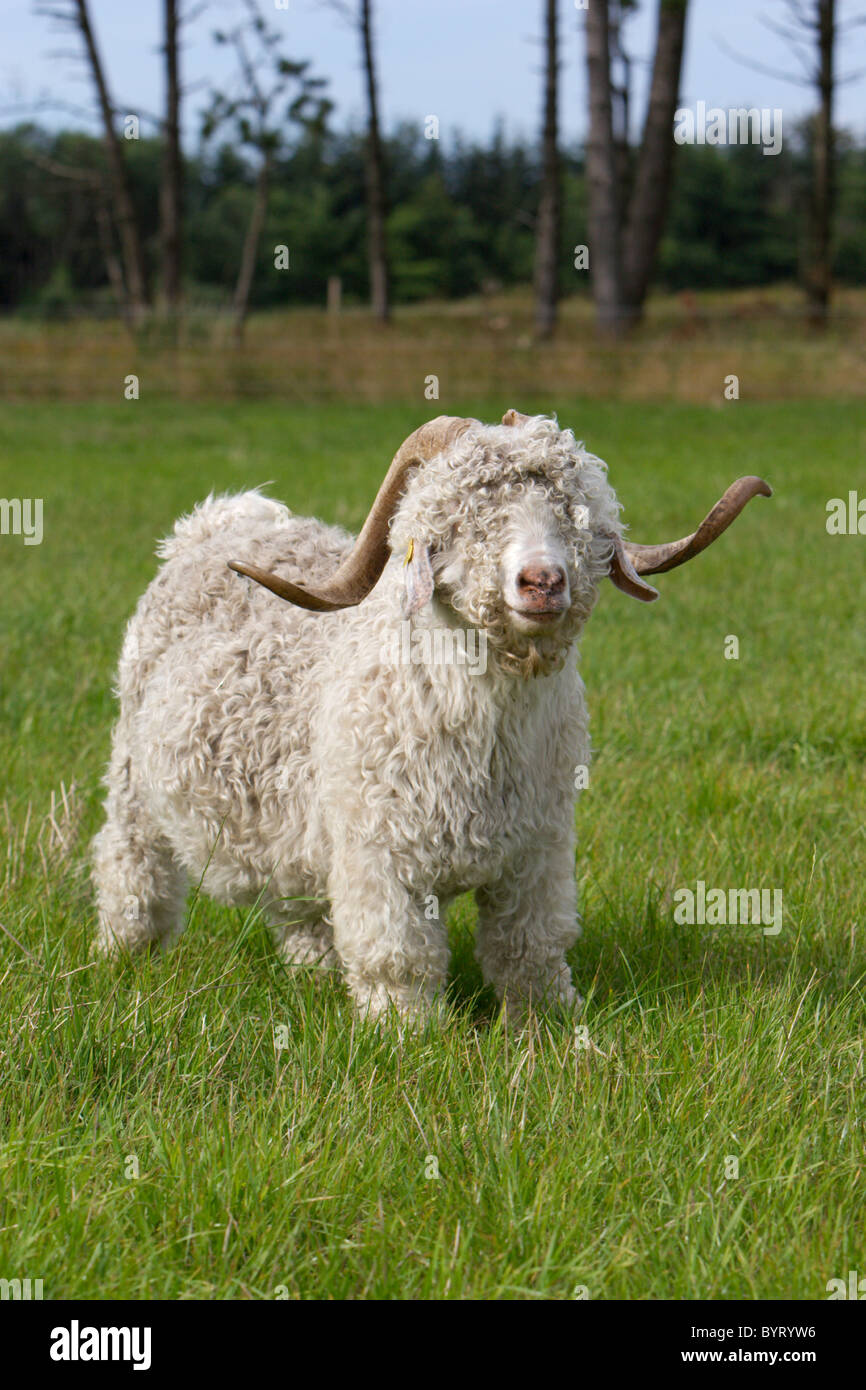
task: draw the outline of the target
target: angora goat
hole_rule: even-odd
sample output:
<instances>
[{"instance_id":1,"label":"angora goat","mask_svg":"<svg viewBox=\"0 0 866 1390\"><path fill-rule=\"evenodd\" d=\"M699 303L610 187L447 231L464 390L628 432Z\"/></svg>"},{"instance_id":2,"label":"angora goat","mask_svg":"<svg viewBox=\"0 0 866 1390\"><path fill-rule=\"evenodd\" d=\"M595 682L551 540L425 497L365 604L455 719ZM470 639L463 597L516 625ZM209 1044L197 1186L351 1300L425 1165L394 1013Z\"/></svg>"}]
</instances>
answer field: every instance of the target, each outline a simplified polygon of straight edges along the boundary
<instances>
[{"instance_id":1,"label":"angora goat","mask_svg":"<svg viewBox=\"0 0 866 1390\"><path fill-rule=\"evenodd\" d=\"M574 854L575 769L590 762L585 696L573 648L605 578L644 601L658 595L640 576L676 567L712 542L756 493L771 494L763 480L745 477L731 487L693 536L661 546L639 546L622 539L618 505L602 464L551 419L508 412L500 426L443 416L419 428L398 451L359 536L292 513L257 492L203 501L160 547L164 562L129 623L119 667L120 712L107 779L107 821L94 843L100 945L105 951L168 942L180 932L189 882L223 903L261 903L275 926L280 954L287 963L341 967L359 1011L374 1017L390 1007L417 1021L427 1015L445 985L449 956L444 918L449 899L474 889L478 908L478 954L484 976L519 1019L528 1004L578 1005L565 954L578 936ZM465 661L467 634L486 660Z\"/></svg>"}]
</instances>

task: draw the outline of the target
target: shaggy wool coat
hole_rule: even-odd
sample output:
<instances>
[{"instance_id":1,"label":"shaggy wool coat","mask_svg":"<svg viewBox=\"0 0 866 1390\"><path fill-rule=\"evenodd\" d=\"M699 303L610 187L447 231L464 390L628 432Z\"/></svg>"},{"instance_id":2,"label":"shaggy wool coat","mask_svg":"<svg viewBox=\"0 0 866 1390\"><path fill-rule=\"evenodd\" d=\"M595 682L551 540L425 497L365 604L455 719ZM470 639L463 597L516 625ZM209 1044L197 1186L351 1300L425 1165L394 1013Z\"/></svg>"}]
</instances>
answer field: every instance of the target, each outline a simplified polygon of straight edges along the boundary
<instances>
[{"instance_id":1,"label":"shaggy wool coat","mask_svg":"<svg viewBox=\"0 0 866 1390\"><path fill-rule=\"evenodd\" d=\"M119 712L107 778L106 821L93 846L102 949L168 943L179 933L190 882L222 903L264 905L286 962L340 967L360 1012L374 1016L392 1005L404 1016L423 1017L441 996L448 969L446 906L456 895L474 889L478 906L478 953L486 981L517 1011L530 1000L573 1008L577 1000L565 954L578 935L573 831L576 769L590 764L586 703L574 646L608 568L620 516L603 464L548 418L534 417L515 427L474 425L453 447L414 472L390 525L391 558L379 583L359 606L330 614L302 611L228 569L228 559L248 560L307 586L326 581L352 546L353 536L316 520L300 517L258 492L206 499L161 545L162 565L128 625L118 673ZM546 536L565 558L572 605L554 632L531 636L513 629L502 596L502 556L527 536ZM472 669L454 660L393 661L394 635L403 623L409 544L429 554L436 582L433 598L410 619L413 626L484 634L487 669Z\"/></svg>"}]
</instances>

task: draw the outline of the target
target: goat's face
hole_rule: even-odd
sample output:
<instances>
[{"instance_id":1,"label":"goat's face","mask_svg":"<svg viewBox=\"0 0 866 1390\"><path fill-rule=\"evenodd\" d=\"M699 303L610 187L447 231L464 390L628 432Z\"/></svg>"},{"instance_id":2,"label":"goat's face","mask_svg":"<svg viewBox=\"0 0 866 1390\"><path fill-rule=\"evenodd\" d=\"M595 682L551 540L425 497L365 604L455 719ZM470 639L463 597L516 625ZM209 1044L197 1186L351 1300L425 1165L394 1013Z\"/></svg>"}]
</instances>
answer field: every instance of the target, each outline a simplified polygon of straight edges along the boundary
<instances>
[{"instance_id":1,"label":"goat's face","mask_svg":"<svg viewBox=\"0 0 866 1390\"><path fill-rule=\"evenodd\" d=\"M645 602L659 596L642 576L674 569L694 557L721 535L752 497L772 492L759 476L742 477L731 485L694 532L675 541L650 546L622 540L616 499L608 484L604 464L577 445L571 432L545 417L528 417L509 409L501 426L485 426L474 420L442 416L418 428L400 447L383 481L358 540L331 578L316 590L234 559L228 564L295 605L326 612L358 605L370 594L385 566L389 549L405 557L403 615L411 618L437 597L451 621L485 631L502 668L526 675L548 671L561 663L595 603L598 581L606 575L622 591Z\"/></svg>"},{"instance_id":2,"label":"goat's face","mask_svg":"<svg viewBox=\"0 0 866 1390\"><path fill-rule=\"evenodd\" d=\"M413 582L412 567L430 565L436 599L446 606L450 621L483 630L505 668L527 675L549 670L560 663L594 606L599 581L609 570L614 531L618 532L618 507L600 461L579 451L570 432L559 430L552 421L537 417L521 427L486 427L473 432L454 450L425 466L413 480L391 526L392 547L412 556L406 567L407 611L417 611L430 591Z\"/></svg>"}]
</instances>

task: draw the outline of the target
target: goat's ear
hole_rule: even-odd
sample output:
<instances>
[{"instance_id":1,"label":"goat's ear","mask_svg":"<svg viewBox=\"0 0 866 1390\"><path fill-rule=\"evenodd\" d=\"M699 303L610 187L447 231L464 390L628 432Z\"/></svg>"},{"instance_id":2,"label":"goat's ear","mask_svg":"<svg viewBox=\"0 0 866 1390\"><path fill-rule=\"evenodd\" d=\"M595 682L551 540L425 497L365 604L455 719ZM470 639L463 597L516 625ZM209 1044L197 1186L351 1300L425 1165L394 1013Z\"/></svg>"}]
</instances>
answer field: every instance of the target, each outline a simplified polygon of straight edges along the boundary
<instances>
[{"instance_id":1,"label":"goat's ear","mask_svg":"<svg viewBox=\"0 0 866 1390\"><path fill-rule=\"evenodd\" d=\"M627 594L644 602L653 601L659 597L658 591L643 580L632 563L619 536L611 534L609 538L613 543L614 549L608 573L609 577L615 586Z\"/></svg>"},{"instance_id":2,"label":"goat's ear","mask_svg":"<svg viewBox=\"0 0 866 1390\"><path fill-rule=\"evenodd\" d=\"M404 563L404 579L403 618L408 618L420 611L432 598L434 587L434 579L428 546L411 539L409 545Z\"/></svg>"}]
</instances>

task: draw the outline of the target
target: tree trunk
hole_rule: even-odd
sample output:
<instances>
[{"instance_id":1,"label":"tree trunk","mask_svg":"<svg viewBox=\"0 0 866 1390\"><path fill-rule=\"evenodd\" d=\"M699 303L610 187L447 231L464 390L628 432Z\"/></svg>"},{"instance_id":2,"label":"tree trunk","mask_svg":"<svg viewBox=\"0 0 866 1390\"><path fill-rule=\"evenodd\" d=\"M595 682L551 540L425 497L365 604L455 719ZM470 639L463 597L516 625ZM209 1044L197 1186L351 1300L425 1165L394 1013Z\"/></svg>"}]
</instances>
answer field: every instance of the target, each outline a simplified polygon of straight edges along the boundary
<instances>
[{"instance_id":1,"label":"tree trunk","mask_svg":"<svg viewBox=\"0 0 866 1390\"><path fill-rule=\"evenodd\" d=\"M102 120L114 214L121 246L130 311L133 322L137 322L143 317L147 304L146 277L142 250L127 171L119 138L114 125L114 116L103 69L90 19L86 0L76 0L77 22L84 41L97 92Z\"/></svg>"},{"instance_id":2,"label":"tree trunk","mask_svg":"<svg viewBox=\"0 0 866 1390\"><path fill-rule=\"evenodd\" d=\"M658 31L648 108L623 240L623 276L624 302L627 319L636 320L641 316L668 208L674 151L673 122L677 104L683 53L687 0L660 0Z\"/></svg>"},{"instance_id":3,"label":"tree trunk","mask_svg":"<svg viewBox=\"0 0 866 1390\"><path fill-rule=\"evenodd\" d=\"M112 227L107 198L102 188L96 188L95 193L95 213L100 245L105 262L108 278L125 324L130 331L133 326L128 296L120 262L116 254L112 236Z\"/></svg>"},{"instance_id":4,"label":"tree trunk","mask_svg":"<svg viewBox=\"0 0 866 1390\"><path fill-rule=\"evenodd\" d=\"M181 262L183 167L180 140L180 96L178 62L178 0L164 0L164 41L166 92L163 165L160 198L162 294L163 310L176 329L181 293Z\"/></svg>"},{"instance_id":5,"label":"tree trunk","mask_svg":"<svg viewBox=\"0 0 866 1390\"><path fill-rule=\"evenodd\" d=\"M365 156L368 256L371 302L373 313L381 322L387 322L390 313L388 264L385 227L385 188L384 159L379 126L378 101L372 34L372 0L361 0L360 24L368 102L368 127Z\"/></svg>"},{"instance_id":6,"label":"tree trunk","mask_svg":"<svg viewBox=\"0 0 866 1390\"><path fill-rule=\"evenodd\" d=\"M237 344L242 343L249 306L250 294L255 270L258 247L266 216L270 187L271 157L268 153L261 164L256 184L254 202L244 242L238 279L234 297L234 309L235 321L234 336Z\"/></svg>"},{"instance_id":7,"label":"tree trunk","mask_svg":"<svg viewBox=\"0 0 866 1390\"><path fill-rule=\"evenodd\" d=\"M559 281L558 271L561 191L558 140L558 105L557 0L545 0L546 68L543 134L542 182L536 226L535 265L535 329L537 338L543 340L551 337L556 324Z\"/></svg>"},{"instance_id":8,"label":"tree trunk","mask_svg":"<svg viewBox=\"0 0 866 1390\"><path fill-rule=\"evenodd\" d=\"M623 30L628 11L624 8L625 0L613 0L608 10L609 46L611 69L611 98L613 137L617 153L616 175L622 199L629 186L631 167L631 152L629 144L630 121L631 75L631 63L623 42ZM615 63L619 65L621 76L621 86L613 81L613 68Z\"/></svg>"},{"instance_id":9,"label":"tree trunk","mask_svg":"<svg viewBox=\"0 0 866 1390\"><path fill-rule=\"evenodd\" d=\"M831 232L834 194L834 140L833 131L835 0L816 0L819 56L818 80L819 106L813 126L812 179L809 220L808 250L805 276L809 322L816 328L826 327L831 294L832 268Z\"/></svg>"},{"instance_id":10,"label":"tree trunk","mask_svg":"<svg viewBox=\"0 0 866 1390\"><path fill-rule=\"evenodd\" d=\"M598 327L606 334L618 334L622 327L621 192L617 175L617 153L613 130L610 72L610 32L607 0L593 0L586 14L586 53L589 95L589 132L586 149L586 174L589 208L588 214L590 273Z\"/></svg>"}]
</instances>

